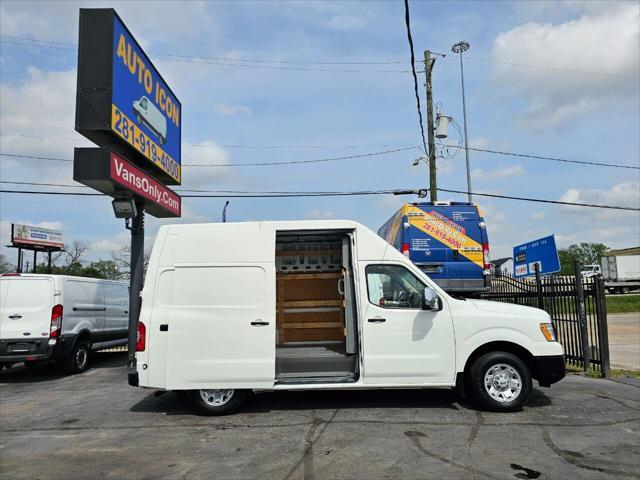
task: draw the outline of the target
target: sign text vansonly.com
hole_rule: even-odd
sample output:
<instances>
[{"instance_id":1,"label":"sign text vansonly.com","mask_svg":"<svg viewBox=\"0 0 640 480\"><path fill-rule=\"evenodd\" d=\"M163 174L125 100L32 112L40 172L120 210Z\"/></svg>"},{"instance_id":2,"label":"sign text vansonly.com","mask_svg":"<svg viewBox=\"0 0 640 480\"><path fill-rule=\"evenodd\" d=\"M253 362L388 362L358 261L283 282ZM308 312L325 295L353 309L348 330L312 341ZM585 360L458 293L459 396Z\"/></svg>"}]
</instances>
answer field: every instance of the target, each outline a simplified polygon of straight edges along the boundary
<instances>
[{"instance_id":1,"label":"sign text vansonly.com","mask_svg":"<svg viewBox=\"0 0 640 480\"><path fill-rule=\"evenodd\" d=\"M110 172L111 179L139 195L154 202L179 216L181 212L181 204L180 197L143 172L115 154L111 153Z\"/></svg>"}]
</instances>

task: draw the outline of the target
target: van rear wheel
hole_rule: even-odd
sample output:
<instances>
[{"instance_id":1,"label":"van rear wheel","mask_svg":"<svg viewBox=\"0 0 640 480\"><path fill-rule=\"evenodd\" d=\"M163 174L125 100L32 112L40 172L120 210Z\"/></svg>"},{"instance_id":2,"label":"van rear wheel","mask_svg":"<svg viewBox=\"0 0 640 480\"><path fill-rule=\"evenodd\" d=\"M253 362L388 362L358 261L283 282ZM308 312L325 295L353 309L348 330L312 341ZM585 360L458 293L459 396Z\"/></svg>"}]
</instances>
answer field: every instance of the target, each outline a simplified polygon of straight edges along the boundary
<instances>
[{"instance_id":1,"label":"van rear wheel","mask_svg":"<svg viewBox=\"0 0 640 480\"><path fill-rule=\"evenodd\" d=\"M486 410L507 412L520 410L531 394L532 388L532 379L530 371L524 362L516 356L507 352L490 352L477 359L473 364L469 372L469 382L472 395L479 404Z\"/></svg>"},{"instance_id":2,"label":"van rear wheel","mask_svg":"<svg viewBox=\"0 0 640 480\"><path fill-rule=\"evenodd\" d=\"M66 360L64 365L65 371L69 374L74 374L83 372L88 368L91 346L87 340L79 339L73 347L70 357Z\"/></svg>"},{"instance_id":3,"label":"van rear wheel","mask_svg":"<svg viewBox=\"0 0 640 480\"><path fill-rule=\"evenodd\" d=\"M191 404L197 413L208 416L216 416L232 414L240 407L246 398L247 394L247 390L227 389L202 389L189 392L189 397Z\"/></svg>"}]
</instances>

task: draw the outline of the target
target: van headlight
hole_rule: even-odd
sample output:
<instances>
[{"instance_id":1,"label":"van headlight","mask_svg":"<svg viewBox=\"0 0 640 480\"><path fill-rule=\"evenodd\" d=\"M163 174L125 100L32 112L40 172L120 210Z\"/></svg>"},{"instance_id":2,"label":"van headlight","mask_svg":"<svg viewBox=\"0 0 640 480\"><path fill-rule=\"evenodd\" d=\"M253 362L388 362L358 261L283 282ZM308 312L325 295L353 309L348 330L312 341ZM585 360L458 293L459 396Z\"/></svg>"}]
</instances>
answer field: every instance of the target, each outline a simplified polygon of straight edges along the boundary
<instances>
[{"instance_id":1,"label":"van headlight","mask_svg":"<svg viewBox=\"0 0 640 480\"><path fill-rule=\"evenodd\" d=\"M556 337L554 329L552 324L550 323L541 323L540 325L540 329L542 333L548 342L554 342L556 341Z\"/></svg>"}]
</instances>

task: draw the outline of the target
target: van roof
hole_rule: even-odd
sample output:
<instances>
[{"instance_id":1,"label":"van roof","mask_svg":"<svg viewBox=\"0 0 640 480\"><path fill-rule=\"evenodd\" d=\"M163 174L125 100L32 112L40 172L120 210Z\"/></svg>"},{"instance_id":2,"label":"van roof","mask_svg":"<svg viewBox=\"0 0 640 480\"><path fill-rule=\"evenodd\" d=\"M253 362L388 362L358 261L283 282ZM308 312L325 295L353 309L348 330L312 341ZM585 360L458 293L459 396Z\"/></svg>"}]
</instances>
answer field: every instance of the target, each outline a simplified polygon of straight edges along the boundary
<instances>
[{"instance_id":1,"label":"van roof","mask_svg":"<svg viewBox=\"0 0 640 480\"><path fill-rule=\"evenodd\" d=\"M62 279L89 280L108 282L117 283L129 283L126 281L116 280L96 278L92 277L84 277L68 275L52 274L48 274L18 273L8 273L4 274L0 274L0 278L39 278Z\"/></svg>"},{"instance_id":2,"label":"van roof","mask_svg":"<svg viewBox=\"0 0 640 480\"><path fill-rule=\"evenodd\" d=\"M344 229L369 228L357 222L350 220L306 220L262 221L240 222L232 222L222 223L218 222L183 224L175 224L162 226L161 229L179 229L197 227L204 227L208 226L218 228L226 228L231 229L235 226L247 226L251 225L268 227L276 229L296 230L297 229L303 230L312 229Z\"/></svg>"}]
</instances>

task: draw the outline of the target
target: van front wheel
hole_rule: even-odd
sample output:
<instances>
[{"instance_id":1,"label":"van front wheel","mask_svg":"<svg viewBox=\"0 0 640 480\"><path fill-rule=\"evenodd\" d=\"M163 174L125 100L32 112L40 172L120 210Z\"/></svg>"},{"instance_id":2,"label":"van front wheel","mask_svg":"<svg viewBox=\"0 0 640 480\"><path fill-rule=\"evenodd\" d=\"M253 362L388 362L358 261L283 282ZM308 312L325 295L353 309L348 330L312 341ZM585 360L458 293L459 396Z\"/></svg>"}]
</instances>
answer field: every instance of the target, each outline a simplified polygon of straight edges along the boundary
<instances>
[{"instance_id":1,"label":"van front wheel","mask_svg":"<svg viewBox=\"0 0 640 480\"><path fill-rule=\"evenodd\" d=\"M472 395L480 405L488 410L506 412L520 410L529 397L532 390L532 379L530 371L524 362L516 356L507 352L490 352L477 359L473 364L469 372L469 381Z\"/></svg>"},{"instance_id":2,"label":"van front wheel","mask_svg":"<svg viewBox=\"0 0 640 480\"><path fill-rule=\"evenodd\" d=\"M197 413L208 416L214 416L227 415L235 412L242 404L246 398L247 394L247 390L227 389L204 389L200 390L194 390L189 393L191 404Z\"/></svg>"}]
</instances>

